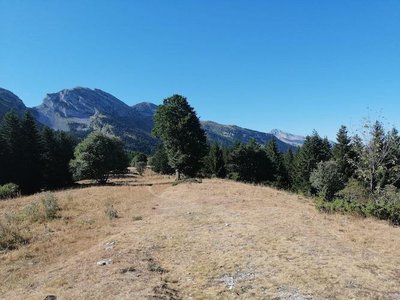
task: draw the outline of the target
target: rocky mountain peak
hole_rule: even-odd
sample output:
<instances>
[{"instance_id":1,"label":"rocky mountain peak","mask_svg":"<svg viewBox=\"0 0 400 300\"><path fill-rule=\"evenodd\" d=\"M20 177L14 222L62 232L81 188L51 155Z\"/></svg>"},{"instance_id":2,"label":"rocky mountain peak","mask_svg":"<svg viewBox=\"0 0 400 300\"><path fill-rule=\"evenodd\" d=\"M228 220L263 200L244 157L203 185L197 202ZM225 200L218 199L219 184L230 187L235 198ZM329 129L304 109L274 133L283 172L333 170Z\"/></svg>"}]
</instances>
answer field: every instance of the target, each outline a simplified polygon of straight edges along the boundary
<instances>
[{"instance_id":1,"label":"rocky mountain peak","mask_svg":"<svg viewBox=\"0 0 400 300\"><path fill-rule=\"evenodd\" d=\"M277 129L274 129L269 132L273 135L278 139L281 141L296 147L303 145L305 138L304 136L297 135L285 132L281 130Z\"/></svg>"},{"instance_id":2,"label":"rocky mountain peak","mask_svg":"<svg viewBox=\"0 0 400 300\"><path fill-rule=\"evenodd\" d=\"M156 111L158 107L158 106L152 103L148 102L142 102L132 106L133 109L137 112L144 116L149 117L153 117L153 116Z\"/></svg>"},{"instance_id":3,"label":"rocky mountain peak","mask_svg":"<svg viewBox=\"0 0 400 300\"><path fill-rule=\"evenodd\" d=\"M65 89L55 93L47 94L42 105L38 107L38 110L43 110L53 109L61 115L65 117L79 117L93 115L96 111L109 113L120 116L127 116L128 108L129 108L125 103L113 96L99 89L92 89L80 87L70 89Z\"/></svg>"}]
</instances>

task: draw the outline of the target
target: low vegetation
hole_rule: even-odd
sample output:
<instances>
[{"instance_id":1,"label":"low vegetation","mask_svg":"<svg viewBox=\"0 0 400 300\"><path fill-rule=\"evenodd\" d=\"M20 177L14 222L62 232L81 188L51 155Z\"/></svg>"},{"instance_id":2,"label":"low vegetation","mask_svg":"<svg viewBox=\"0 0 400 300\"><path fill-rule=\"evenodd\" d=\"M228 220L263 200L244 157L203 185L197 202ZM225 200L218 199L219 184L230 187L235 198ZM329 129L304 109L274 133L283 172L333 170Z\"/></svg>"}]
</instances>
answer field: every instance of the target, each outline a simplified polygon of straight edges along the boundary
<instances>
[{"instance_id":1,"label":"low vegetation","mask_svg":"<svg viewBox=\"0 0 400 300\"><path fill-rule=\"evenodd\" d=\"M44 216L46 220L51 220L56 218L57 217L57 213L60 209L57 199L53 193L49 192L45 193L41 199L42 204L44 209Z\"/></svg>"},{"instance_id":2,"label":"low vegetation","mask_svg":"<svg viewBox=\"0 0 400 300\"><path fill-rule=\"evenodd\" d=\"M320 211L328 213L347 213L359 216L366 217L373 217L384 220L388 220L391 224L396 225L400 225L400 203L392 203L385 201L377 201L358 202L350 201L343 199L336 199L332 201L325 201L322 199L318 199L316 202L316 206Z\"/></svg>"},{"instance_id":3,"label":"low vegetation","mask_svg":"<svg viewBox=\"0 0 400 300\"><path fill-rule=\"evenodd\" d=\"M5 215L4 217L0 219L0 251L9 250L13 250L17 248L21 245L28 243L29 238L22 233L24 230L20 227L18 225L13 216L9 215Z\"/></svg>"},{"instance_id":4,"label":"low vegetation","mask_svg":"<svg viewBox=\"0 0 400 300\"><path fill-rule=\"evenodd\" d=\"M13 183L7 183L9 184L0 185L0 200L2 199L6 199L18 197L20 194L20 190L19 186Z\"/></svg>"},{"instance_id":5,"label":"low vegetation","mask_svg":"<svg viewBox=\"0 0 400 300\"><path fill-rule=\"evenodd\" d=\"M119 217L118 212L112 205L111 206L107 206L105 210L105 213L107 217L111 220L115 219Z\"/></svg>"}]
</instances>

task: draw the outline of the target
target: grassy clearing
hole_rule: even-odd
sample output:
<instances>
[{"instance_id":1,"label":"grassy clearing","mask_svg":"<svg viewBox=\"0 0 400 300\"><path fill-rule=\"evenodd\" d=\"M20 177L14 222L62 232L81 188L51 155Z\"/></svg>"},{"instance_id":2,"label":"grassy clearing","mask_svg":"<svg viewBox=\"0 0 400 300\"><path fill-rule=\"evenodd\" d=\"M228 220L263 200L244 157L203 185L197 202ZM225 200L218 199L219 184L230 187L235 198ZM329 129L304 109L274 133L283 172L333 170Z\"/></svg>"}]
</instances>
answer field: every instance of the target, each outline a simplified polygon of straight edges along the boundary
<instances>
[{"instance_id":1,"label":"grassy clearing","mask_svg":"<svg viewBox=\"0 0 400 300\"><path fill-rule=\"evenodd\" d=\"M54 193L59 208L54 219L22 220L17 231L23 233L23 224L29 224L29 244L20 243L17 249L0 253L0 281L0 298L13 299L41 299L50 293L65 299L81 298L94 299L145 299L152 298L177 299L197 299L256 298L260 299L317 298L376 298L395 299L400 296L400 240L399 229L382 221L358 218L347 215L318 213L311 200L266 187L255 186L223 180L205 180L200 184L183 183L172 187L173 178L147 174L143 176L120 178L108 186L94 186ZM0 202L0 216L12 213L16 216L33 202L41 204L42 194ZM111 218L104 212L108 206L118 211L118 218ZM99 266L95 263L103 259L112 261L109 265Z\"/></svg>"}]
</instances>

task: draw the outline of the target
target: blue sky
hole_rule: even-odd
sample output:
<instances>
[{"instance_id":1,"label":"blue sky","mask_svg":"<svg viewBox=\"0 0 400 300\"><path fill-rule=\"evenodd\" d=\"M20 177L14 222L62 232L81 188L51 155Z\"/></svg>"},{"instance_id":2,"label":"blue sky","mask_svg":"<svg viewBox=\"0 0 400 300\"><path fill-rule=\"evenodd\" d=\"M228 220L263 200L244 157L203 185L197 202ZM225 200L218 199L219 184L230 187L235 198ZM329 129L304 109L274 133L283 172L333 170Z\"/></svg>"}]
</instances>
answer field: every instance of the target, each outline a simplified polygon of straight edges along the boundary
<instances>
[{"instance_id":1,"label":"blue sky","mask_svg":"<svg viewBox=\"0 0 400 300\"><path fill-rule=\"evenodd\" d=\"M77 86L103 89L129 104L145 101L160 103L164 98L176 93L185 94L201 118L263 131L277 128L299 134L309 134L314 128L323 136L334 137L339 126L344 124L356 130L364 117L381 115L400 129L400 0L364 1L311 1L250 1L218 0L214 1L166 0L122 1L0 0L0 86L14 92L29 106L39 105L46 94Z\"/></svg>"}]
</instances>

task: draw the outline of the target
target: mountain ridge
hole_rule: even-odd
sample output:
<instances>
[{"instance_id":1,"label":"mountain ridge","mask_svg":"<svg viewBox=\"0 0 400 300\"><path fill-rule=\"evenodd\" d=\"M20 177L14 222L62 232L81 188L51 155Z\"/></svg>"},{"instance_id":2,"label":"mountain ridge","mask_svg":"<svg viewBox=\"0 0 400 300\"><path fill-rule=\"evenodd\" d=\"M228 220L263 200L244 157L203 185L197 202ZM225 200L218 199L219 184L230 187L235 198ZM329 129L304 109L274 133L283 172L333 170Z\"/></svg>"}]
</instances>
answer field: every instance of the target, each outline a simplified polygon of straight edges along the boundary
<instances>
[{"instance_id":1,"label":"mountain ridge","mask_svg":"<svg viewBox=\"0 0 400 300\"><path fill-rule=\"evenodd\" d=\"M8 111L13 110L20 116L28 110L26 109L28 109L20 98L9 90L2 88L0 88L0 121L3 117Z\"/></svg>"},{"instance_id":2,"label":"mountain ridge","mask_svg":"<svg viewBox=\"0 0 400 300\"><path fill-rule=\"evenodd\" d=\"M55 130L67 131L79 138L83 138L93 130L102 130L120 137L129 149L150 153L159 142L151 133L154 124L153 117L158 106L150 102L141 102L131 106L112 95L100 89L92 89L84 87L67 88L58 92L46 94L42 104L28 109L19 98L11 92L0 88L0 105L3 97L7 99L20 109L20 113L29 110L39 122ZM261 144L265 144L273 138L277 138L278 147L282 152L296 147L279 139L271 133L261 132L233 125L225 125L212 121L201 121L202 126L211 142L217 142L226 146L232 146L236 141L245 142L254 139ZM9 104L10 110L13 105ZM8 96L1 96L3 94Z\"/></svg>"}]
</instances>

